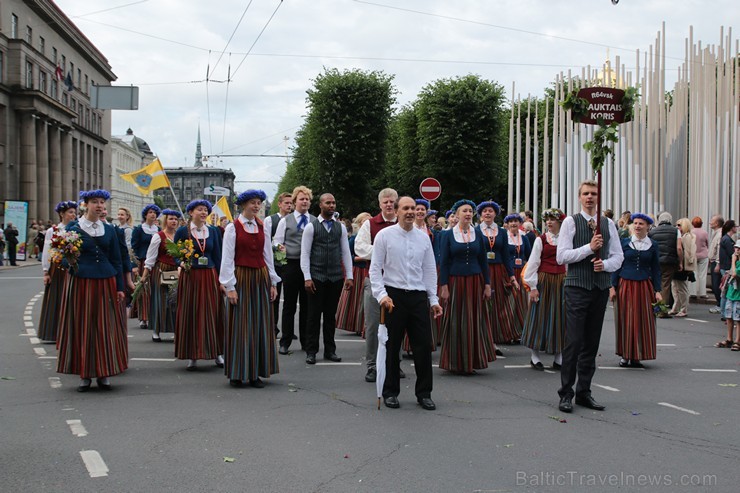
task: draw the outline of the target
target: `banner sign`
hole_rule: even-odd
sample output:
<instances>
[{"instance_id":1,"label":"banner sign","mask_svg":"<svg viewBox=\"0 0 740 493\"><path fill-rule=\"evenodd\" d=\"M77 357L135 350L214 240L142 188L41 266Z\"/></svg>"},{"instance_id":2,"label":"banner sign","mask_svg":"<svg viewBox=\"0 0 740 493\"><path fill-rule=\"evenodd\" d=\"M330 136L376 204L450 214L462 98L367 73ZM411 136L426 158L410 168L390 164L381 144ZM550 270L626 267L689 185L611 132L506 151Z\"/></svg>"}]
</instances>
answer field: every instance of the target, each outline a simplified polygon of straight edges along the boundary
<instances>
[{"instance_id":1,"label":"banner sign","mask_svg":"<svg viewBox=\"0 0 740 493\"><path fill-rule=\"evenodd\" d=\"M27 239L28 209L28 202L22 201L5 201L5 211L4 222L6 226L11 222L18 231L18 245L16 246L17 256L17 260L26 260L27 252L27 241L33 241L33 239ZM7 237L6 239L6 253L7 251Z\"/></svg>"},{"instance_id":2,"label":"banner sign","mask_svg":"<svg viewBox=\"0 0 740 493\"><path fill-rule=\"evenodd\" d=\"M580 119L580 123L593 124L597 124L600 119L607 125L614 122L619 123L624 123L625 119L625 111L623 107L622 102L625 92L621 89L600 87L593 87L580 89L576 97L588 100L588 106L586 115Z\"/></svg>"}]
</instances>

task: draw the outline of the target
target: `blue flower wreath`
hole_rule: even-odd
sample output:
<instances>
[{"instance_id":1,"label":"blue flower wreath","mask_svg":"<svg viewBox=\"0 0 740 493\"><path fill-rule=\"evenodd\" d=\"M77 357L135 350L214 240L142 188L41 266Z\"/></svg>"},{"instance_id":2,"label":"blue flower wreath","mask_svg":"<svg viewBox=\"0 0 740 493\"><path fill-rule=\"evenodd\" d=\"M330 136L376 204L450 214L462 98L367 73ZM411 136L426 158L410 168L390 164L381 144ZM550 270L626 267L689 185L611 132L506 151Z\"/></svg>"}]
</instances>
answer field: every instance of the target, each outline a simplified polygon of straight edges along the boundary
<instances>
[{"instance_id":1,"label":"blue flower wreath","mask_svg":"<svg viewBox=\"0 0 740 493\"><path fill-rule=\"evenodd\" d=\"M55 207L55 212L60 213L64 212L69 209L73 209L71 208L77 209L78 205L75 201L63 201L58 203Z\"/></svg>"}]
</instances>

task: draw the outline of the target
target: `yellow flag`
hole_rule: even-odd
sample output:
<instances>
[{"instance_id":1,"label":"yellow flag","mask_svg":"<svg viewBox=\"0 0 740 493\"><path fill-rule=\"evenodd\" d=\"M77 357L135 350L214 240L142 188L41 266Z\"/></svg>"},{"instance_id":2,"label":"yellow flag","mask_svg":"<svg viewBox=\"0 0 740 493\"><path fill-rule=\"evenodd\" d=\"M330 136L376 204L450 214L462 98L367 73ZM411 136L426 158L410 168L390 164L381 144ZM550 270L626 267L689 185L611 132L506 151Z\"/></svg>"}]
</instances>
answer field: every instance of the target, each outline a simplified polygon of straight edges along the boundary
<instances>
[{"instance_id":1,"label":"yellow flag","mask_svg":"<svg viewBox=\"0 0 740 493\"><path fill-rule=\"evenodd\" d=\"M160 160L157 158L143 168L134 172L120 175L121 178L135 185L139 192L143 195L148 195L151 191L162 188L169 187L170 183Z\"/></svg>"},{"instance_id":2,"label":"yellow flag","mask_svg":"<svg viewBox=\"0 0 740 493\"><path fill-rule=\"evenodd\" d=\"M231 211L227 198L225 196L221 196L217 202L214 205L212 213L209 217L209 221L214 225L218 225L218 221L219 221L221 217L225 217L231 222L233 222Z\"/></svg>"}]
</instances>

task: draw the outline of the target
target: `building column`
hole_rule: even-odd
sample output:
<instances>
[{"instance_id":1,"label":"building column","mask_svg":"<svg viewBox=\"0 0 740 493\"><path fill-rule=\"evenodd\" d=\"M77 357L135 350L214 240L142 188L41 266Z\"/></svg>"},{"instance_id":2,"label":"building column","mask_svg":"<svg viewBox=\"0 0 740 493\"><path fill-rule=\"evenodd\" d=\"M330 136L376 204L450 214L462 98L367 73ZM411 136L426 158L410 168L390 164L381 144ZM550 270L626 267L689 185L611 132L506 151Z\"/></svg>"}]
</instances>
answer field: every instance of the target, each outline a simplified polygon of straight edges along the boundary
<instances>
[{"instance_id":1,"label":"building column","mask_svg":"<svg viewBox=\"0 0 740 493\"><path fill-rule=\"evenodd\" d=\"M29 219L36 219L38 211L36 180L36 129L35 131L36 119L29 113L20 113L21 124L20 133L20 195L19 200L28 201L29 205L28 211ZM21 226L25 228L26 224Z\"/></svg>"},{"instance_id":2,"label":"building column","mask_svg":"<svg viewBox=\"0 0 740 493\"><path fill-rule=\"evenodd\" d=\"M49 174L48 124L45 121L39 120L36 126L37 164L37 193L38 203L37 216L31 216L38 220L45 222L52 217L49 202L50 197Z\"/></svg>"},{"instance_id":3,"label":"building column","mask_svg":"<svg viewBox=\"0 0 740 493\"><path fill-rule=\"evenodd\" d=\"M66 131L60 131L61 151L61 191L63 200L76 200L77 198L76 192L73 188L72 159L72 136L70 132Z\"/></svg>"},{"instance_id":4,"label":"building column","mask_svg":"<svg viewBox=\"0 0 740 493\"><path fill-rule=\"evenodd\" d=\"M53 126L49 128L48 144L49 154L50 198L50 206L55 207L57 203L62 202L62 174L61 153L60 130L57 126ZM65 197L64 200L71 200ZM52 218L55 222L56 217Z\"/></svg>"}]
</instances>

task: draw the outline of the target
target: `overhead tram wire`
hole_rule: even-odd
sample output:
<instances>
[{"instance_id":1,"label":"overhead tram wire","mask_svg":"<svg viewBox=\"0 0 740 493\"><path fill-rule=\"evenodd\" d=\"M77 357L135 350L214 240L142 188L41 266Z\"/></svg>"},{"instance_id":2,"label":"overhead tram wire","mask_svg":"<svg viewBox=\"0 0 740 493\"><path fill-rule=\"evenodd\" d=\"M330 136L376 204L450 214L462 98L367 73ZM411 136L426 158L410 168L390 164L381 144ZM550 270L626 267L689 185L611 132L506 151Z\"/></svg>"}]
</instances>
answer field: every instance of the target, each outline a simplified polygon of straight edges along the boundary
<instances>
[{"instance_id":1,"label":"overhead tram wire","mask_svg":"<svg viewBox=\"0 0 740 493\"><path fill-rule=\"evenodd\" d=\"M206 81L206 87L207 109L208 124L209 140L209 150L213 150L212 137L211 124L210 111L209 88L210 66L210 56L211 52L209 50L208 64L207 68Z\"/></svg>"},{"instance_id":2,"label":"overhead tram wire","mask_svg":"<svg viewBox=\"0 0 740 493\"><path fill-rule=\"evenodd\" d=\"M70 18L76 19L88 16L107 12L139 4L148 2L150 0L139 0L132 2L112 7L96 11L90 12L83 14L72 16Z\"/></svg>"},{"instance_id":3,"label":"overhead tram wire","mask_svg":"<svg viewBox=\"0 0 740 493\"><path fill-rule=\"evenodd\" d=\"M213 69L214 73L216 69L226 50L233 39L249 8L254 0L250 0L243 12L240 18L230 36L226 44L220 54L219 57L214 65ZM228 55L231 56L231 53Z\"/></svg>"},{"instance_id":4,"label":"overhead tram wire","mask_svg":"<svg viewBox=\"0 0 740 493\"><path fill-rule=\"evenodd\" d=\"M283 0L280 1L273 12L252 44L233 73L232 75L235 76L239 69L247 58L258 41L276 14L283 2Z\"/></svg>"},{"instance_id":5,"label":"overhead tram wire","mask_svg":"<svg viewBox=\"0 0 740 493\"><path fill-rule=\"evenodd\" d=\"M230 62L231 54L229 54L229 59L228 72L226 86L226 90L224 108L224 113L222 129L223 129L222 134L222 143L221 152L224 153L225 143L225 138L226 124L228 104L229 90L231 78L231 66Z\"/></svg>"}]
</instances>

